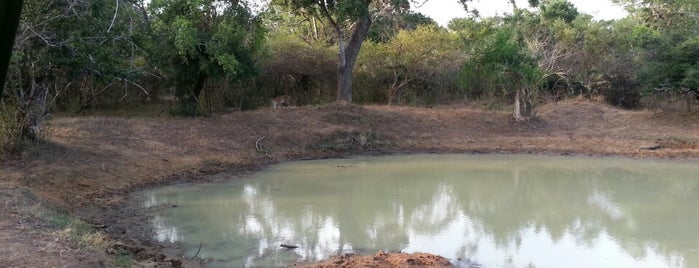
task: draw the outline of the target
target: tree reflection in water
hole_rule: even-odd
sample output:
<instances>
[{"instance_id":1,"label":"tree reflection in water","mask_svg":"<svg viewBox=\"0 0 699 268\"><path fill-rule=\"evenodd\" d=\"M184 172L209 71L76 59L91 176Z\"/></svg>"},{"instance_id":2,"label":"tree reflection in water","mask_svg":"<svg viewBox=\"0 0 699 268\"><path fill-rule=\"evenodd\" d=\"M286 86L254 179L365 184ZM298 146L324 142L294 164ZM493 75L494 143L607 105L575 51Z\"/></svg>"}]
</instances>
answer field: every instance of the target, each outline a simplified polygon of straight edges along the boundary
<instances>
[{"instance_id":1,"label":"tree reflection in water","mask_svg":"<svg viewBox=\"0 0 699 268\"><path fill-rule=\"evenodd\" d=\"M206 245L199 256L214 260L210 266L282 266L298 260L318 260L343 252L371 253L379 250L434 253L450 258L472 259L488 267L570 267L699 267L699 235L693 229L699 225L698 195L699 169L695 163L686 163L598 158L572 158L537 156L412 155L375 158L370 157L336 160L309 161L281 164L248 178L233 179L230 183L165 187L144 193L147 208L167 204L178 204L173 208L154 210L153 223L157 240L182 242L189 250L185 255L193 255L201 241ZM295 250L279 249L281 243L299 245Z\"/></svg>"}]
</instances>

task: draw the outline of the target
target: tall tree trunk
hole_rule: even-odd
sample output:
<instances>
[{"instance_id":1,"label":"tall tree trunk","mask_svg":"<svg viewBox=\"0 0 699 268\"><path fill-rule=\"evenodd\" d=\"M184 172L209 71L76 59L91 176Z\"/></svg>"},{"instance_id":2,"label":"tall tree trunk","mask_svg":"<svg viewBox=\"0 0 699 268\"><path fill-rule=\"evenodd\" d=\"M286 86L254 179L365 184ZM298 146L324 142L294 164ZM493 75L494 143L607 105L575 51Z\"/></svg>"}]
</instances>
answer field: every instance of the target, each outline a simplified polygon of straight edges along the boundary
<instances>
[{"instance_id":1,"label":"tall tree trunk","mask_svg":"<svg viewBox=\"0 0 699 268\"><path fill-rule=\"evenodd\" d=\"M345 46L344 35L339 27L336 27L336 31L338 35L339 54L338 71L337 96L337 101L345 101L351 104L352 100L352 83L354 66L363 42L366 38L372 22L369 14L367 13L358 20L354 26L354 30L349 40Z\"/></svg>"},{"instance_id":2,"label":"tall tree trunk","mask_svg":"<svg viewBox=\"0 0 699 268\"><path fill-rule=\"evenodd\" d=\"M206 80L206 75L200 72L197 76L196 81L192 90L187 98L188 111L189 115L193 115L193 116L197 115L197 111L199 106L199 102Z\"/></svg>"},{"instance_id":3,"label":"tall tree trunk","mask_svg":"<svg viewBox=\"0 0 699 268\"><path fill-rule=\"evenodd\" d=\"M515 92L514 109L514 117L517 122L521 122L525 120L524 119L522 116L521 111L521 92L520 94L521 89L517 88Z\"/></svg>"},{"instance_id":4,"label":"tall tree trunk","mask_svg":"<svg viewBox=\"0 0 699 268\"><path fill-rule=\"evenodd\" d=\"M531 95L531 91L528 87L524 87L520 86L515 92L514 113L514 117L517 122L522 122L531 120L534 110Z\"/></svg>"},{"instance_id":5,"label":"tall tree trunk","mask_svg":"<svg viewBox=\"0 0 699 268\"><path fill-rule=\"evenodd\" d=\"M176 86L176 93L179 100L178 106L175 110L175 114L176 113L187 116L195 116L197 113L198 101L203 90L207 77L204 73L199 72L194 79L185 79L179 80Z\"/></svg>"},{"instance_id":6,"label":"tall tree trunk","mask_svg":"<svg viewBox=\"0 0 699 268\"><path fill-rule=\"evenodd\" d=\"M311 17L312 26L313 36L315 41L318 41L319 39L318 29L317 24L316 17L314 16Z\"/></svg>"},{"instance_id":7,"label":"tall tree trunk","mask_svg":"<svg viewBox=\"0 0 699 268\"><path fill-rule=\"evenodd\" d=\"M20 94L20 107L21 115L18 119L22 125L22 136L23 136L31 140L39 140L41 137L41 132L46 116L46 100L47 100L49 84L48 79L44 78L36 78L32 77L30 82L29 91L22 94Z\"/></svg>"},{"instance_id":8,"label":"tall tree trunk","mask_svg":"<svg viewBox=\"0 0 699 268\"><path fill-rule=\"evenodd\" d=\"M0 99L2 98L5 81L11 56L12 49L14 42L18 24L20 18L23 0L3 0L0 4Z\"/></svg>"},{"instance_id":9,"label":"tall tree trunk","mask_svg":"<svg viewBox=\"0 0 699 268\"><path fill-rule=\"evenodd\" d=\"M199 73L197 77L197 79L192 92L192 98L193 98L195 102L199 99L202 91L203 91L204 85L206 81L206 75L202 74L204 73Z\"/></svg>"}]
</instances>

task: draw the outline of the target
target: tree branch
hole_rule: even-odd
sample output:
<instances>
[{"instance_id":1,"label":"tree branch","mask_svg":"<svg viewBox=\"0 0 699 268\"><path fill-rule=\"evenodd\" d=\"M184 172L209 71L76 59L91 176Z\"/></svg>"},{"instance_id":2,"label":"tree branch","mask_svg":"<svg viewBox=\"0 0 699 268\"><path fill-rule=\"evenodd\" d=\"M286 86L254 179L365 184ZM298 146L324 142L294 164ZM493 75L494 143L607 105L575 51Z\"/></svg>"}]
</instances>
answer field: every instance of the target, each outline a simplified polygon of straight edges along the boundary
<instances>
[{"instance_id":1,"label":"tree branch","mask_svg":"<svg viewBox=\"0 0 699 268\"><path fill-rule=\"evenodd\" d=\"M320 9L321 14L328 19L328 20L335 29L336 31L340 31L340 29L341 29L339 25L332 17L332 16L328 10L326 5L322 2L324 1L319 1L318 5Z\"/></svg>"},{"instance_id":2,"label":"tree branch","mask_svg":"<svg viewBox=\"0 0 699 268\"><path fill-rule=\"evenodd\" d=\"M116 0L115 9L115 11L113 17L109 26L107 30L107 32L108 34L111 30L114 24L118 14L119 6L119 0Z\"/></svg>"}]
</instances>

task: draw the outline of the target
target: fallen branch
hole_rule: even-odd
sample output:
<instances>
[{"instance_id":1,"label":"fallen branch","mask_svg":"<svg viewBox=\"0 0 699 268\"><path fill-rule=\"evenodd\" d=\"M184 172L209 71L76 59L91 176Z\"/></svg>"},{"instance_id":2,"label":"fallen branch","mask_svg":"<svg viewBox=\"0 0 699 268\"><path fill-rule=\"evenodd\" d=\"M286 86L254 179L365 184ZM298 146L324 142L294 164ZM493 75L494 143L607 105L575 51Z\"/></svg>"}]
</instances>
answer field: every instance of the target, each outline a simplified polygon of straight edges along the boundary
<instances>
[{"instance_id":1,"label":"fallen branch","mask_svg":"<svg viewBox=\"0 0 699 268\"><path fill-rule=\"evenodd\" d=\"M261 141L265 139L267 137L265 136L262 137L256 140L255 145L256 150L260 153L264 154L266 156L270 159L274 158L273 157L270 153L261 143Z\"/></svg>"},{"instance_id":2,"label":"fallen branch","mask_svg":"<svg viewBox=\"0 0 699 268\"><path fill-rule=\"evenodd\" d=\"M119 0L116 0L115 10L114 15L108 28L106 32L109 33L114 25L116 19L118 14L119 6Z\"/></svg>"},{"instance_id":3,"label":"fallen branch","mask_svg":"<svg viewBox=\"0 0 699 268\"><path fill-rule=\"evenodd\" d=\"M258 152L264 152L262 151L266 152L266 150L264 150L260 144L260 142L266 138L266 136L262 136L261 138L257 139L255 143L255 147Z\"/></svg>"},{"instance_id":4,"label":"fallen branch","mask_svg":"<svg viewBox=\"0 0 699 268\"><path fill-rule=\"evenodd\" d=\"M195 254L191 259L193 260L196 259L201 250L203 243L204 242L200 242L200 244L198 250Z\"/></svg>"},{"instance_id":5,"label":"fallen branch","mask_svg":"<svg viewBox=\"0 0 699 268\"><path fill-rule=\"evenodd\" d=\"M351 165L337 165L337 167L342 168L348 168L355 167L357 166Z\"/></svg>"},{"instance_id":6,"label":"fallen branch","mask_svg":"<svg viewBox=\"0 0 699 268\"><path fill-rule=\"evenodd\" d=\"M299 248L297 247L299 246L286 244L282 244L279 246L287 249L294 249Z\"/></svg>"},{"instance_id":7,"label":"fallen branch","mask_svg":"<svg viewBox=\"0 0 699 268\"><path fill-rule=\"evenodd\" d=\"M660 145L654 145L650 146L642 147L639 149L648 150L657 150L662 148L662 146Z\"/></svg>"}]
</instances>

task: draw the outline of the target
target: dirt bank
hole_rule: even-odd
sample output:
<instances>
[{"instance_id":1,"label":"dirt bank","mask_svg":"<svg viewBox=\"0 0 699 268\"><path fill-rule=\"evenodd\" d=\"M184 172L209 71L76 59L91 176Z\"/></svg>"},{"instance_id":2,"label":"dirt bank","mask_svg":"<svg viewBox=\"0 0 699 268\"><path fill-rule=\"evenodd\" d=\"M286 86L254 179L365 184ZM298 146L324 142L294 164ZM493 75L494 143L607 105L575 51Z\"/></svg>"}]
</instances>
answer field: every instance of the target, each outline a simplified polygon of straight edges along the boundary
<instances>
[{"instance_id":1,"label":"dirt bank","mask_svg":"<svg viewBox=\"0 0 699 268\"><path fill-rule=\"evenodd\" d=\"M345 155L425 152L474 153L507 152L588 155L610 155L640 158L699 158L699 116L649 111L626 111L595 102L571 100L542 106L538 111L538 119L530 123L515 123L510 118L509 111L490 111L479 105L460 105L431 108L331 105L230 113L206 118L144 118L92 117L58 118L51 121L48 142L21 157L3 160L0 166L0 231L0 267L85 267L126 265L130 263L145 267L192 265L197 263L179 257L176 246L152 243L146 219L127 194L151 186L186 181L208 181L222 178L208 175L224 172L242 174L254 171L268 164L295 159L333 157Z\"/></svg>"}]
</instances>

